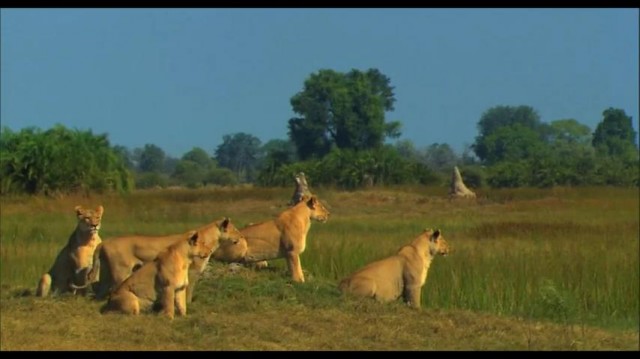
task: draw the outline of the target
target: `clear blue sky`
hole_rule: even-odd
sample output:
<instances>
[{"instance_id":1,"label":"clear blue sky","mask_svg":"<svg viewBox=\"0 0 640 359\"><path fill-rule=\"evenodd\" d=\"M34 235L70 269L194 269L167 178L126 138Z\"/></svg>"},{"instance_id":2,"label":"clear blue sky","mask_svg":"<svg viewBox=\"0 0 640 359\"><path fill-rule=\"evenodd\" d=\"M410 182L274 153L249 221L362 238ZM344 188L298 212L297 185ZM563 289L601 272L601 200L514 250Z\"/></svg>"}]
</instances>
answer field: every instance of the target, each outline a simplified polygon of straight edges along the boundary
<instances>
[{"instance_id":1,"label":"clear blue sky","mask_svg":"<svg viewBox=\"0 0 640 359\"><path fill-rule=\"evenodd\" d=\"M594 130L606 107L622 108L632 118L637 132L639 116L639 9L271 9L1 9L1 123L15 131L31 125L45 130L57 123L73 128L108 134L111 143L134 149L151 142L177 158L197 145L212 154L224 135L245 131L263 141L287 138L287 121L294 116L289 99L302 89L305 78L321 69L343 70L376 68L390 78L396 97L395 111L387 113L387 119L402 121L402 139L410 139L419 149L434 143L449 143L458 153L477 136L477 123L484 111L496 105L529 105L536 109L544 122L572 117Z\"/></svg>"}]
</instances>

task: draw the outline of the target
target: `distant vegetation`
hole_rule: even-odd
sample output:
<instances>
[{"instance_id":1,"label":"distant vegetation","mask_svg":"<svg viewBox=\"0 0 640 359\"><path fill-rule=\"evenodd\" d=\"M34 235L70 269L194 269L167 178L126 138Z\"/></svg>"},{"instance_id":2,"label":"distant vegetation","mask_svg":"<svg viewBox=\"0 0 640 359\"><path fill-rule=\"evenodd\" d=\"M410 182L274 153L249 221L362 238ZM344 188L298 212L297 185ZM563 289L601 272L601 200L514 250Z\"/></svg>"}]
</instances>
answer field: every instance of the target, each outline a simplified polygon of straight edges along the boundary
<instances>
[{"instance_id":1,"label":"distant vegetation","mask_svg":"<svg viewBox=\"0 0 640 359\"><path fill-rule=\"evenodd\" d=\"M0 193L58 194L82 191L125 192L133 189L176 186L194 188L215 185L223 186L248 183L266 187L288 185L296 172L303 171L308 174L313 185L348 189L403 184L446 185L454 165L460 167L465 183L472 188L498 188L603 185L616 186L639 186L639 152L631 118L622 109L612 108L605 109L595 131L571 118L543 122L534 108L524 105L490 107L479 117L476 140L458 156L447 143L435 143L419 149L410 141L401 139L401 120L387 121L384 114L394 110L395 96L389 78L375 69L365 71L353 70L343 73L325 69L312 74L305 80L303 88L289 100L297 116L288 120L288 139L271 139L264 144L254 135L241 132L223 135L223 142L211 152L196 146L180 158L169 157L159 146L150 143L135 149L110 144L106 134L95 135L90 131L71 130L60 124L46 131L31 127L15 132L3 126L0 136Z\"/></svg>"}]
</instances>

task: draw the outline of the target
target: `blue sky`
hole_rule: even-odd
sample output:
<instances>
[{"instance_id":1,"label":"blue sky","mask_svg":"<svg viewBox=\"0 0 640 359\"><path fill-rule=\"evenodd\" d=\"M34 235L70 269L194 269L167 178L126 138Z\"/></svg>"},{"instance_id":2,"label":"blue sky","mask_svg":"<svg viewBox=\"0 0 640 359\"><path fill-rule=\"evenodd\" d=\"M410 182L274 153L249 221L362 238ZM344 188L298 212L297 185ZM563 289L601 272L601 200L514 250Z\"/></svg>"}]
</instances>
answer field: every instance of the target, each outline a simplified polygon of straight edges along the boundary
<instances>
[{"instance_id":1,"label":"blue sky","mask_svg":"<svg viewBox=\"0 0 640 359\"><path fill-rule=\"evenodd\" d=\"M70 128L109 134L110 143L135 148L151 143L159 146L170 155L178 158L197 145L212 154L224 135L245 131L263 141L287 138L287 121L294 116L289 101L310 74L321 69L342 70L377 68L390 78L396 97L395 110L386 114L388 120L402 121L402 137L422 148L434 143L449 143L458 153L477 136L477 123L484 111L496 105L529 105L537 110L543 122L572 117L594 130L606 107L622 108L632 119L638 131L639 71L638 9L229 9L5 9L1 9L1 123L15 131L31 125L46 130L58 122Z\"/></svg>"}]
</instances>

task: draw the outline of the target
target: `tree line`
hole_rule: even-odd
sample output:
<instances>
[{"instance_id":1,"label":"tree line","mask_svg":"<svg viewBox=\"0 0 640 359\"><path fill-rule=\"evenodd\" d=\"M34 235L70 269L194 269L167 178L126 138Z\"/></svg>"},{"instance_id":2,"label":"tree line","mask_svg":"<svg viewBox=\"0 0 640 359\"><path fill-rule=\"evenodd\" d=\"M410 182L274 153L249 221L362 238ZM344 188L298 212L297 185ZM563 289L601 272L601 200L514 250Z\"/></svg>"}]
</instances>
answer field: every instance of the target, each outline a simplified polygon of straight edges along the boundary
<instances>
[{"instance_id":1,"label":"tree line","mask_svg":"<svg viewBox=\"0 0 640 359\"><path fill-rule=\"evenodd\" d=\"M595 185L639 186L639 152L631 118L621 109L607 107L594 131L572 118L543 122L535 109L529 106L494 106L484 112L477 123L478 133L473 142L458 156L447 143L434 143L419 149L411 141L401 139L401 120L386 120L386 113L394 111L395 95L389 78L376 69L362 71L354 69L345 73L324 69L310 75L304 82L302 90L291 97L290 103L296 116L288 120L288 139L272 139L263 144L256 136L242 132L224 135L222 143L210 153L196 146L179 158L170 157L156 144L148 144L131 150L123 146L110 144L107 135L67 128L59 124L45 131L32 127L15 132L3 126L0 136L0 193L48 194L81 191L130 191L136 188L183 186L194 188L210 185L229 185L251 183L261 186L289 186L295 173L303 171L318 185L349 189L365 186L404 184L442 185L447 182L453 166L458 166L468 187L535 187Z\"/></svg>"}]
</instances>

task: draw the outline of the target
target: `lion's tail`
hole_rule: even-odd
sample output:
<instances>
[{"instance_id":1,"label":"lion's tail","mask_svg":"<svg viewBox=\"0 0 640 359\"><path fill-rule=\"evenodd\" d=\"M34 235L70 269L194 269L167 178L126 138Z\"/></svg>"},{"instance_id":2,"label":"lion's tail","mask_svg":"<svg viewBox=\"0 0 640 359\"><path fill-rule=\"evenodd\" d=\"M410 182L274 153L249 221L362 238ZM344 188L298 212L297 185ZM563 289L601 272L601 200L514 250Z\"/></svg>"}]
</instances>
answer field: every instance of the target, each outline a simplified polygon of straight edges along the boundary
<instances>
[{"instance_id":1,"label":"lion's tail","mask_svg":"<svg viewBox=\"0 0 640 359\"><path fill-rule=\"evenodd\" d=\"M93 260L91 269L88 274L87 277L87 283L92 283L96 282L99 275L100 269L100 255L103 243L101 242L95 249L95 250L93 254Z\"/></svg>"}]
</instances>

